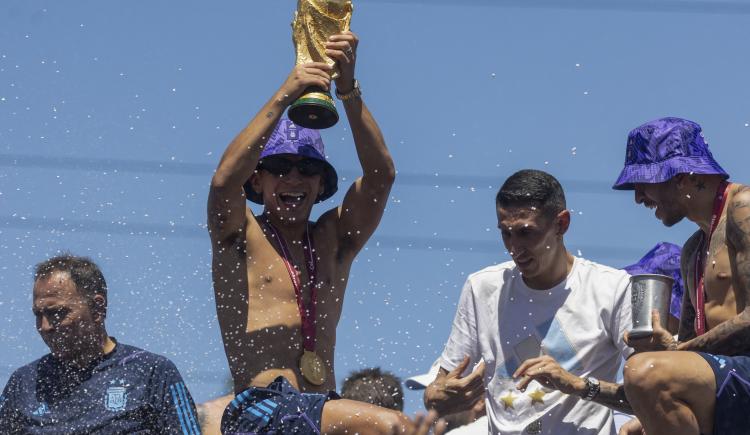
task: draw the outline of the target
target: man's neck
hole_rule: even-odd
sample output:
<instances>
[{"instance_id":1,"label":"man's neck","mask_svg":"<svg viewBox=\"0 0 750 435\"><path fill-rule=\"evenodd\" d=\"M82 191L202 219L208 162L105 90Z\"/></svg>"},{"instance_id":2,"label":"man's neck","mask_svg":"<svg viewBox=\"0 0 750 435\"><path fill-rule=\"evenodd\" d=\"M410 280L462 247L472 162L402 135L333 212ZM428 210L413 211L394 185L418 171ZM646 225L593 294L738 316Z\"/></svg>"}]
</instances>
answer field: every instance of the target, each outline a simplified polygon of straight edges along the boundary
<instances>
[{"instance_id":1,"label":"man's neck","mask_svg":"<svg viewBox=\"0 0 750 435\"><path fill-rule=\"evenodd\" d=\"M561 244L558 252L547 273L542 276L536 277L530 280L523 276L524 283L530 288L534 290L548 290L556 286L565 280L572 269L574 262L574 256L568 252L565 247Z\"/></svg>"},{"instance_id":2,"label":"man's neck","mask_svg":"<svg viewBox=\"0 0 750 435\"><path fill-rule=\"evenodd\" d=\"M264 210L263 216L280 234L288 243L301 241L304 237L304 235L307 230L308 224L307 220L292 221L280 219L272 213Z\"/></svg>"},{"instance_id":3,"label":"man's neck","mask_svg":"<svg viewBox=\"0 0 750 435\"><path fill-rule=\"evenodd\" d=\"M698 225L704 233L709 234L717 196L723 193L718 191L723 179L719 177L699 177L695 182L687 181L691 184L687 194L681 199L686 202L687 218Z\"/></svg>"},{"instance_id":4,"label":"man's neck","mask_svg":"<svg viewBox=\"0 0 750 435\"><path fill-rule=\"evenodd\" d=\"M101 336L98 344L90 347L89 349L82 349L73 359L66 361L69 364L80 369L86 368L94 361L99 359L113 351L116 345L115 341L105 332Z\"/></svg>"}]
</instances>

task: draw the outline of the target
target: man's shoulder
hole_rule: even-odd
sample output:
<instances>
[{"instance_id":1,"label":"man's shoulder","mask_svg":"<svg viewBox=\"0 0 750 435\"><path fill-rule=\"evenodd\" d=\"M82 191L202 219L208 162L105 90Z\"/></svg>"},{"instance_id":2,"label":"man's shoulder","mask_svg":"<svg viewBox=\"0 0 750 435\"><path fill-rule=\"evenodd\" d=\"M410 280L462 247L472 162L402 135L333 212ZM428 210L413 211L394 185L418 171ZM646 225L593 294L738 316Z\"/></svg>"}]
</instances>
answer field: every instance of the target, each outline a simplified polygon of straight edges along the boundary
<instances>
[{"instance_id":1,"label":"man's shoulder","mask_svg":"<svg viewBox=\"0 0 750 435\"><path fill-rule=\"evenodd\" d=\"M729 204L725 212L727 219L732 217L734 221L737 217L736 213L741 209L745 212L749 206L750 208L750 186L734 183L732 186L731 192L728 196L727 200Z\"/></svg>"},{"instance_id":2,"label":"man's shoulder","mask_svg":"<svg viewBox=\"0 0 750 435\"><path fill-rule=\"evenodd\" d=\"M624 270L605 265L585 258L577 257L577 263L575 273L586 278L588 280L597 280L611 281L615 282L629 279L629 274Z\"/></svg>"},{"instance_id":3,"label":"man's shoulder","mask_svg":"<svg viewBox=\"0 0 750 435\"><path fill-rule=\"evenodd\" d=\"M499 291L513 280L517 274L515 273L516 267L512 261L506 262L489 266L470 274L467 278L466 281L473 291L479 294L488 295Z\"/></svg>"},{"instance_id":4,"label":"man's shoulder","mask_svg":"<svg viewBox=\"0 0 750 435\"><path fill-rule=\"evenodd\" d=\"M491 265L470 274L468 277L469 280L483 281L486 280L495 280L503 277L506 273L511 272L515 269L515 265L512 260L507 262Z\"/></svg>"},{"instance_id":5,"label":"man's shoulder","mask_svg":"<svg viewBox=\"0 0 750 435\"><path fill-rule=\"evenodd\" d=\"M703 232L701 229L697 229L686 241L683 245L681 252L681 259L685 260L690 256L697 250L699 249L699 245L703 238Z\"/></svg>"},{"instance_id":6,"label":"man's shoulder","mask_svg":"<svg viewBox=\"0 0 750 435\"><path fill-rule=\"evenodd\" d=\"M13 381L17 383L34 382L41 372L39 367L43 367L49 364L51 360L51 355L49 353L33 361L14 370L9 379L9 382Z\"/></svg>"},{"instance_id":7,"label":"man's shoulder","mask_svg":"<svg viewBox=\"0 0 750 435\"><path fill-rule=\"evenodd\" d=\"M169 358L128 344L118 343L117 351L113 362L120 365L133 365L157 368L174 367L173 363Z\"/></svg>"}]
</instances>

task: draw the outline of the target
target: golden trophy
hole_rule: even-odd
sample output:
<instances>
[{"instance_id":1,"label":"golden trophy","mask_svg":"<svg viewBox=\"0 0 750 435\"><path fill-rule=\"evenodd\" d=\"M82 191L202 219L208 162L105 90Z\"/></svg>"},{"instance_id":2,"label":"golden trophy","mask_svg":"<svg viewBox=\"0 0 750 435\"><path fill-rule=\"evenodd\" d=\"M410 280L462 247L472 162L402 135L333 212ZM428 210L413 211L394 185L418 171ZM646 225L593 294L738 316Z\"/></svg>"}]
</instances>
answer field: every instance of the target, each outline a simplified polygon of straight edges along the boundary
<instances>
[{"instance_id":1,"label":"golden trophy","mask_svg":"<svg viewBox=\"0 0 750 435\"><path fill-rule=\"evenodd\" d=\"M335 62L325 54L325 45L329 36L349 30L353 8L351 0L298 0L298 5L292 25L292 35L296 53L296 65L312 62L324 62L334 67L331 78L335 79L339 75ZM318 87L313 86L306 89L303 93L289 108L288 113L289 119L298 125L309 128L318 129L324 129L335 125L339 118L333 99L330 93Z\"/></svg>"}]
</instances>

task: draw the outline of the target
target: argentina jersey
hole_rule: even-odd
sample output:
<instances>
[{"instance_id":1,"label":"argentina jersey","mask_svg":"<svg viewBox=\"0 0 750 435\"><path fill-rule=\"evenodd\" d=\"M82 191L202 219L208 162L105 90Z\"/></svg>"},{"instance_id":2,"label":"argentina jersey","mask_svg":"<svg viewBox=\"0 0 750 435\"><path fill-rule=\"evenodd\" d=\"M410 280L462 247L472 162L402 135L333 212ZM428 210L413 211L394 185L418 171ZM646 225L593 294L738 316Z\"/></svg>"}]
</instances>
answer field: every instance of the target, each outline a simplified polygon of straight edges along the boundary
<instances>
[{"instance_id":1,"label":"argentina jersey","mask_svg":"<svg viewBox=\"0 0 750 435\"><path fill-rule=\"evenodd\" d=\"M0 400L0 434L140 434L165 434L200 435L200 430L193 400L174 364L166 358L134 347L118 343L112 352L83 369L70 366L48 354L40 359L15 371L6 385Z\"/></svg>"}]
</instances>

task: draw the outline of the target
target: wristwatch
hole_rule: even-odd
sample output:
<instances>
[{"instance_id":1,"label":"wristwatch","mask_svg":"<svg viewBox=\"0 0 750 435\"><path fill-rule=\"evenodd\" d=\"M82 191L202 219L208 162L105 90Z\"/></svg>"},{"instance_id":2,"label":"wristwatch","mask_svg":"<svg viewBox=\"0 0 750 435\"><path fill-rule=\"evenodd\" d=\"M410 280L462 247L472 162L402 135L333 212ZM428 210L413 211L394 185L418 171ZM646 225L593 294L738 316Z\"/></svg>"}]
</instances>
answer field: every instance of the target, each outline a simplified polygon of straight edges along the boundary
<instances>
[{"instance_id":1,"label":"wristwatch","mask_svg":"<svg viewBox=\"0 0 750 435\"><path fill-rule=\"evenodd\" d=\"M359 84L358 80L354 79L353 84L352 90L345 94L340 93L337 87L335 94L339 100L346 101L351 100L351 99L360 97L362 94Z\"/></svg>"},{"instance_id":2,"label":"wristwatch","mask_svg":"<svg viewBox=\"0 0 750 435\"><path fill-rule=\"evenodd\" d=\"M592 400L599 394L600 390L600 384L599 380L593 377L585 377L584 380L586 384L586 389L585 393L581 396L583 400L588 401Z\"/></svg>"}]
</instances>

